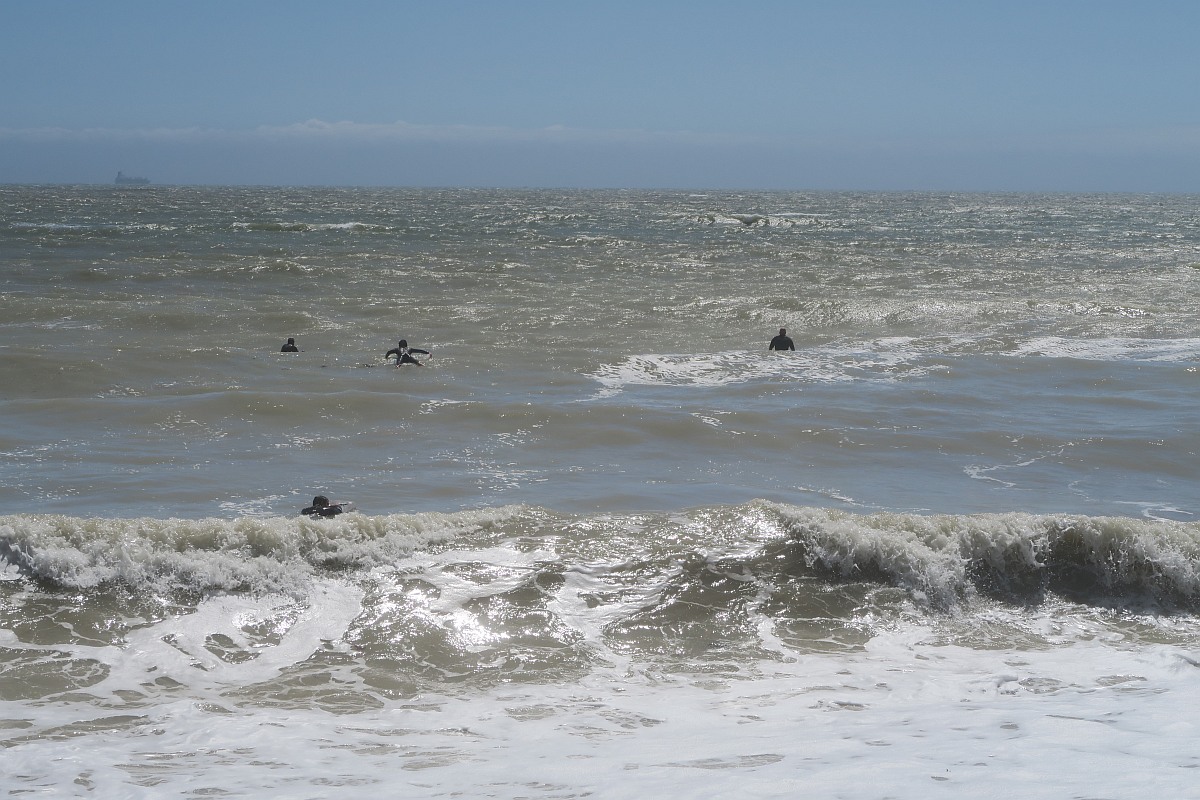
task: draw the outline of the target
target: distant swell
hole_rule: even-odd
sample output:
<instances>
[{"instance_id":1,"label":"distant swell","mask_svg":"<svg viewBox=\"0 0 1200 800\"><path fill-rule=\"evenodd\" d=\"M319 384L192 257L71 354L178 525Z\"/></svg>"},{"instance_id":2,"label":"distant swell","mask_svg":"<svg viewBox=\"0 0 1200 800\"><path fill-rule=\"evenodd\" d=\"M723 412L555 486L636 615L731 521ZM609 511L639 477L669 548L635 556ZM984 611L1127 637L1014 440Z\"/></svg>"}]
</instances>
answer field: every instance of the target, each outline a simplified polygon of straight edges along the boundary
<instances>
[{"instance_id":1,"label":"distant swell","mask_svg":"<svg viewBox=\"0 0 1200 800\"><path fill-rule=\"evenodd\" d=\"M232 225L233 229L263 232L299 232L350 231L354 232L387 230L386 226L359 222L329 223L295 222L239 222Z\"/></svg>"}]
</instances>

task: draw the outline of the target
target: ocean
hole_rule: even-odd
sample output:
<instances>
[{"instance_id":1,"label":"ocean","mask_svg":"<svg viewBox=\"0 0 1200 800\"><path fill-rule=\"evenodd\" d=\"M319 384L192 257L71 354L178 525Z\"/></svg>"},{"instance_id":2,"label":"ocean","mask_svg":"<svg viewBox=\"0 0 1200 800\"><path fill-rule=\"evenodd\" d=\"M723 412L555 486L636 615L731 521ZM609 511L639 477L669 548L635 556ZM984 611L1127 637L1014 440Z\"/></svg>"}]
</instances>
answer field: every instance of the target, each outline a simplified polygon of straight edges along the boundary
<instances>
[{"instance_id":1,"label":"ocean","mask_svg":"<svg viewBox=\"0 0 1200 800\"><path fill-rule=\"evenodd\" d=\"M1191 706L1200 690L1200 197L1157 195L480 190L0 185L0 793L43 797L900 798L1200 798L1200 729ZM327 520L299 515L317 494L354 507ZM402 339L430 353L399 369L384 357ZM780 327L796 351L767 351Z\"/></svg>"}]
</instances>

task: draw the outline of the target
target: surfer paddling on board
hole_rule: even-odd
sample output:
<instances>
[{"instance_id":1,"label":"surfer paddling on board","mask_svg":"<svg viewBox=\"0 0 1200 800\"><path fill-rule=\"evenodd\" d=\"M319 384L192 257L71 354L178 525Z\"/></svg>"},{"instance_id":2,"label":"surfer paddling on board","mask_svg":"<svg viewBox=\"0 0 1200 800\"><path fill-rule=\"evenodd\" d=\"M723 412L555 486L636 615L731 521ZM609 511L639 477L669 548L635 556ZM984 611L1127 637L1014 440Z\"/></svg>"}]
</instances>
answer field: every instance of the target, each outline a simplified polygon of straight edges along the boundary
<instances>
[{"instance_id":1,"label":"surfer paddling on board","mask_svg":"<svg viewBox=\"0 0 1200 800\"><path fill-rule=\"evenodd\" d=\"M280 353L293 353L300 352L295 342L294 337L289 337L286 342L281 348Z\"/></svg>"},{"instance_id":2,"label":"surfer paddling on board","mask_svg":"<svg viewBox=\"0 0 1200 800\"><path fill-rule=\"evenodd\" d=\"M769 350L774 351L794 351L795 349L792 339L786 335L786 328L779 328L779 334L772 338L769 346Z\"/></svg>"},{"instance_id":3,"label":"surfer paddling on board","mask_svg":"<svg viewBox=\"0 0 1200 800\"><path fill-rule=\"evenodd\" d=\"M301 510L301 514L313 518L325 518L335 516L353 510L353 505L343 502L336 504L331 504L328 498L322 495L318 495L313 498L312 505Z\"/></svg>"},{"instance_id":4,"label":"surfer paddling on board","mask_svg":"<svg viewBox=\"0 0 1200 800\"><path fill-rule=\"evenodd\" d=\"M394 355L396 356L396 366L399 367L408 364L414 364L418 366L425 366L411 354L416 353L432 356L430 352L426 350L418 348L409 348L407 340L401 339L398 343L398 347L390 350L385 354L385 359L389 358Z\"/></svg>"}]
</instances>

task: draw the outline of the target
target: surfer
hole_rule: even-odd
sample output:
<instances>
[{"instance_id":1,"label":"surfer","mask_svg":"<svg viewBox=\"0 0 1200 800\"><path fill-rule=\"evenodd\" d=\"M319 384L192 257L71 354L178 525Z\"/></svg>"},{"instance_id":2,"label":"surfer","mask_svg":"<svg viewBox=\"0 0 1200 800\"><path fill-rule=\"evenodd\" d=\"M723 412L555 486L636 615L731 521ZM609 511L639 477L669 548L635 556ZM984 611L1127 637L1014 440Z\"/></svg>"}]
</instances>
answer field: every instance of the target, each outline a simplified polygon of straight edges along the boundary
<instances>
[{"instance_id":1,"label":"surfer","mask_svg":"<svg viewBox=\"0 0 1200 800\"><path fill-rule=\"evenodd\" d=\"M328 498L322 495L318 495L313 498L312 505L301 510L301 514L313 518L318 518L331 517L343 513L348 510L346 503L331 504Z\"/></svg>"},{"instance_id":2,"label":"surfer","mask_svg":"<svg viewBox=\"0 0 1200 800\"><path fill-rule=\"evenodd\" d=\"M786 328L779 328L779 334L772 338L769 346L769 350L774 351L795 350L794 344L791 338L787 336Z\"/></svg>"},{"instance_id":3,"label":"surfer","mask_svg":"<svg viewBox=\"0 0 1200 800\"><path fill-rule=\"evenodd\" d=\"M291 353L300 352L293 337L289 337L286 342L281 348L280 353Z\"/></svg>"},{"instance_id":4,"label":"surfer","mask_svg":"<svg viewBox=\"0 0 1200 800\"><path fill-rule=\"evenodd\" d=\"M389 350L385 355L385 359L395 355L397 359L396 364L397 367L407 364L414 364L420 366L425 366L411 354L416 353L431 355L429 351L418 348L409 348L407 340L401 339L398 343L398 347Z\"/></svg>"}]
</instances>

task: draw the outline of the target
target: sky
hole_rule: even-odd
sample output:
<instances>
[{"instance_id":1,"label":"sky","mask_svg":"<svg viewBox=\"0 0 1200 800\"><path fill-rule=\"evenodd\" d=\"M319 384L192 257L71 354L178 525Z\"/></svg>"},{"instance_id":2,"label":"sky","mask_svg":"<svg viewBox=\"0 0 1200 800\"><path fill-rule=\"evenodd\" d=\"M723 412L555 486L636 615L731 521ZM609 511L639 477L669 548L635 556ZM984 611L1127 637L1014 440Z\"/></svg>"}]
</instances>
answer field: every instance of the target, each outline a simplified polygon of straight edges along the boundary
<instances>
[{"instance_id":1,"label":"sky","mask_svg":"<svg viewBox=\"0 0 1200 800\"><path fill-rule=\"evenodd\" d=\"M428 186L694 189L1200 192L1200 1L1183 0L758 0L752 3L700 0L195 0L0 0L0 183L111 183L118 170L164 184Z\"/></svg>"}]
</instances>

